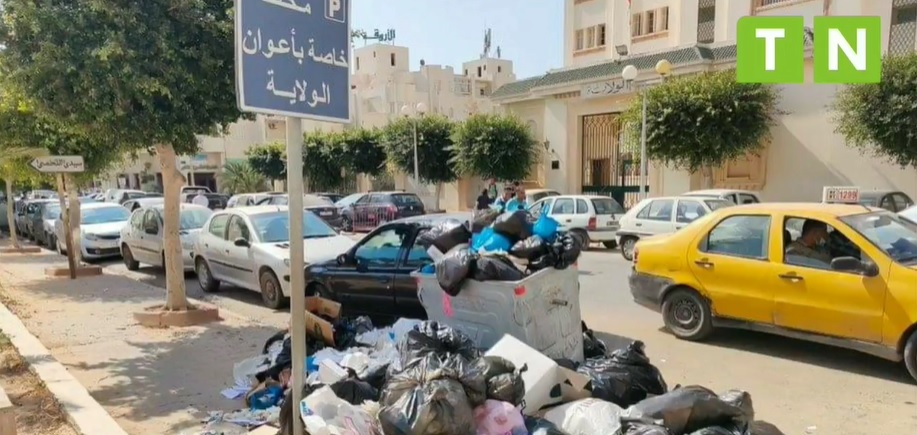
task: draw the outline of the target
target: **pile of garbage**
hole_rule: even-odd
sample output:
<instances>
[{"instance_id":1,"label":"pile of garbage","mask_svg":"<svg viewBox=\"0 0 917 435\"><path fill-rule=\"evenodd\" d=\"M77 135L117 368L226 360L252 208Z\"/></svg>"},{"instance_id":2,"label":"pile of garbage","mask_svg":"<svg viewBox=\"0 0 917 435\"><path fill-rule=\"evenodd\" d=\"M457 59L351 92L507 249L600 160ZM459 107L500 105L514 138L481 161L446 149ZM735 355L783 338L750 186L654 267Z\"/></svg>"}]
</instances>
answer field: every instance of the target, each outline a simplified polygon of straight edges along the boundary
<instances>
[{"instance_id":1,"label":"pile of garbage","mask_svg":"<svg viewBox=\"0 0 917 435\"><path fill-rule=\"evenodd\" d=\"M435 273L441 288L452 297L458 295L466 279L481 281L518 281L535 272L549 268L564 269L575 264L586 242L572 233L558 231L558 222L544 214L536 217L523 210L504 213L493 210L487 210L475 216L469 224L455 219L448 219L438 223L435 227L420 236L418 243L428 249L436 263L421 269L421 273Z\"/></svg>"},{"instance_id":2,"label":"pile of garbage","mask_svg":"<svg viewBox=\"0 0 917 435\"><path fill-rule=\"evenodd\" d=\"M301 404L292 403L288 365L279 357L290 337L284 333L265 342L264 353L251 361L271 362L268 369L256 373L247 360L235 366L245 365L257 386L244 396L250 409L263 409L268 403L279 411L270 433L290 435L294 418L301 418L309 434L455 435L783 435L775 426L756 420L750 393L735 389L718 394L699 385L669 388L661 373L645 355L643 342L635 341L622 348L611 350L583 323L586 358L582 363L547 357L509 334L488 350L478 349L471 338L438 322L401 319L390 328L370 330L353 335L354 347L309 347L308 374Z\"/></svg>"}]
</instances>

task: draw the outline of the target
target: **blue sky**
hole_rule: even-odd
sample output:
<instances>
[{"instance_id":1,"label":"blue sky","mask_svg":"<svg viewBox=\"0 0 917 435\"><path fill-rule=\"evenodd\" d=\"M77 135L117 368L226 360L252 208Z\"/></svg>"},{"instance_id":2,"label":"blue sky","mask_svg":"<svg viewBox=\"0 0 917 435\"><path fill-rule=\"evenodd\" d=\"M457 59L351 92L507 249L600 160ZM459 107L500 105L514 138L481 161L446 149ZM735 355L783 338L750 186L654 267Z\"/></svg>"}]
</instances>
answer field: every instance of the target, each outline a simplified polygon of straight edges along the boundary
<instances>
[{"instance_id":1,"label":"blue sky","mask_svg":"<svg viewBox=\"0 0 917 435\"><path fill-rule=\"evenodd\" d=\"M362 29L370 33L377 28L382 32L390 28L397 30L394 44L410 48L411 70L418 70L420 58L428 64L449 65L458 69L463 62L478 58L483 48L484 30L489 26L492 30L492 54L499 45L502 50L502 58L512 60L517 78L523 78L542 74L549 69L561 67L563 63L562 48L563 2L553 0L351 0L351 15L353 29ZM356 41L356 47L362 46L363 41Z\"/></svg>"}]
</instances>

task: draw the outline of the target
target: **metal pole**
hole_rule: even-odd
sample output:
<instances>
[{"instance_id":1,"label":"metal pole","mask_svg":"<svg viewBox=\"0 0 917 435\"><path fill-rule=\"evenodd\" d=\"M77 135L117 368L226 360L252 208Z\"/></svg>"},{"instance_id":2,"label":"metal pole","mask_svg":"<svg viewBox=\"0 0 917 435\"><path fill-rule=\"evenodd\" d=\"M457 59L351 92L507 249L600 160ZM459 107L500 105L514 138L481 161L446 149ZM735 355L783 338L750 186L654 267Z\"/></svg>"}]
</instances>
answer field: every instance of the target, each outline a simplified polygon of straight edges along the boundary
<instances>
[{"instance_id":1,"label":"metal pole","mask_svg":"<svg viewBox=\"0 0 917 435\"><path fill-rule=\"evenodd\" d=\"M413 142L414 164L414 178L415 192L419 192L419 170L418 147L418 139L417 128L418 120L414 118L413 127Z\"/></svg>"},{"instance_id":2,"label":"metal pole","mask_svg":"<svg viewBox=\"0 0 917 435\"><path fill-rule=\"evenodd\" d=\"M640 198L644 200L647 196L647 168L648 166L646 160L647 158L646 153L647 117L647 102L646 93L645 89L642 93L642 126L641 137L640 160Z\"/></svg>"},{"instance_id":3,"label":"metal pole","mask_svg":"<svg viewBox=\"0 0 917 435\"><path fill-rule=\"evenodd\" d=\"M305 380L306 338L305 313L303 233L303 136L301 119L289 117L286 119L287 161L287 180L289 195L290 271L291 314L292 370L292 392L294 416L293 421L293 435L304 435L303 421L298 416L299 404L302 400L302 388Z\"/></svg>"}]
</instances>

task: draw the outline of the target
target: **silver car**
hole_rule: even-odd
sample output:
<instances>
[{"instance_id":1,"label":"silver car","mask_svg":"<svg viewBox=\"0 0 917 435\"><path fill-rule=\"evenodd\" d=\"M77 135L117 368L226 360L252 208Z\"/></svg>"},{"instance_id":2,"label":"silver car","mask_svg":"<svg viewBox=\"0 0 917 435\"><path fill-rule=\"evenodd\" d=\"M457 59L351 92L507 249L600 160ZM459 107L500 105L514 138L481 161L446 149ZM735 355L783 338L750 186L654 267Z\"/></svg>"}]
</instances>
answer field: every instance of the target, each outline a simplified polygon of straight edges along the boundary
<instances>
[{"instance_id":1,"label":"silver car","mask_svg":"<svg viewBox=\"0 0 917 435\"><path fill-rule=\"evenodd\" d=\"M81 220L80 225L80 257L85 260L92 260L120 256L120 231L128 222L131 213L118 204L108 203L89 203L80 205ZM62 254L66 253L65 235L62 220L62 219L55 220L55 234L57 241L57 251Z\"/></svg>"},{"instance_id":2,"label":"silver car","mask_svg":"<svg viewBox=\"0 0 917 435\"><path fill-rule=\"evenodd\" d=\"M128 225L124 226L121 231L121 255L128 270L138 270L141 263L148 264L159 267L164 267L163 220L163 213L164 205L156 204L152 206L136 209L132 214ZM182 249L183 266L185 271L194 271L194 266L192 254L194 243L202 227L213 212L207 207L191 204L181 204L179 236Z\"/></svg>"},{"instance_id":3,"label":"silver car","mask_svg":"<svg viewBox=\"0 0 917 435\"><path fill-rule=\"evenodd\" d=\"M194 250L195 268L201 288L206 292L217 291L222 281L242 288L260 292L266 306L276 309L285 306L291 293L288 280L290 274L289 251L289 217L287 206L255 206L227 209L213 214L196 241ZM303 211L304 255L307 264L333 259L350 249L355 243L351 238L339 234L311 211Z\"/></svg>"}]
</instances>

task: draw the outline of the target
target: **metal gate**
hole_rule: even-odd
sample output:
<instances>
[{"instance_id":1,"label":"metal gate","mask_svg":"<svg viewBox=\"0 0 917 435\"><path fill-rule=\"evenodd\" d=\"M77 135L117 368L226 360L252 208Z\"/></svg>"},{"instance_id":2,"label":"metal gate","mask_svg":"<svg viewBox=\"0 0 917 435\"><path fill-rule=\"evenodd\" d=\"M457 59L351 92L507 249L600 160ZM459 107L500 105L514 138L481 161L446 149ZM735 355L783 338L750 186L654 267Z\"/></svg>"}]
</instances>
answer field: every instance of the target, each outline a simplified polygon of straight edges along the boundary
<instances>
[{"instance_id":1,"label":"metal gate","mask_svg":"<svg viewBox=\"0 0 917 435\"><path fill-rule=\"evenodd\" d=\"M618 118L618 114L608 113L609 114L589 115L582 117L582 190L584 194L609 195L627 209L639 202L640 166L623 146L625 134L632 134L632 129L624 128Z\"/></svg>"}]
</instances>

